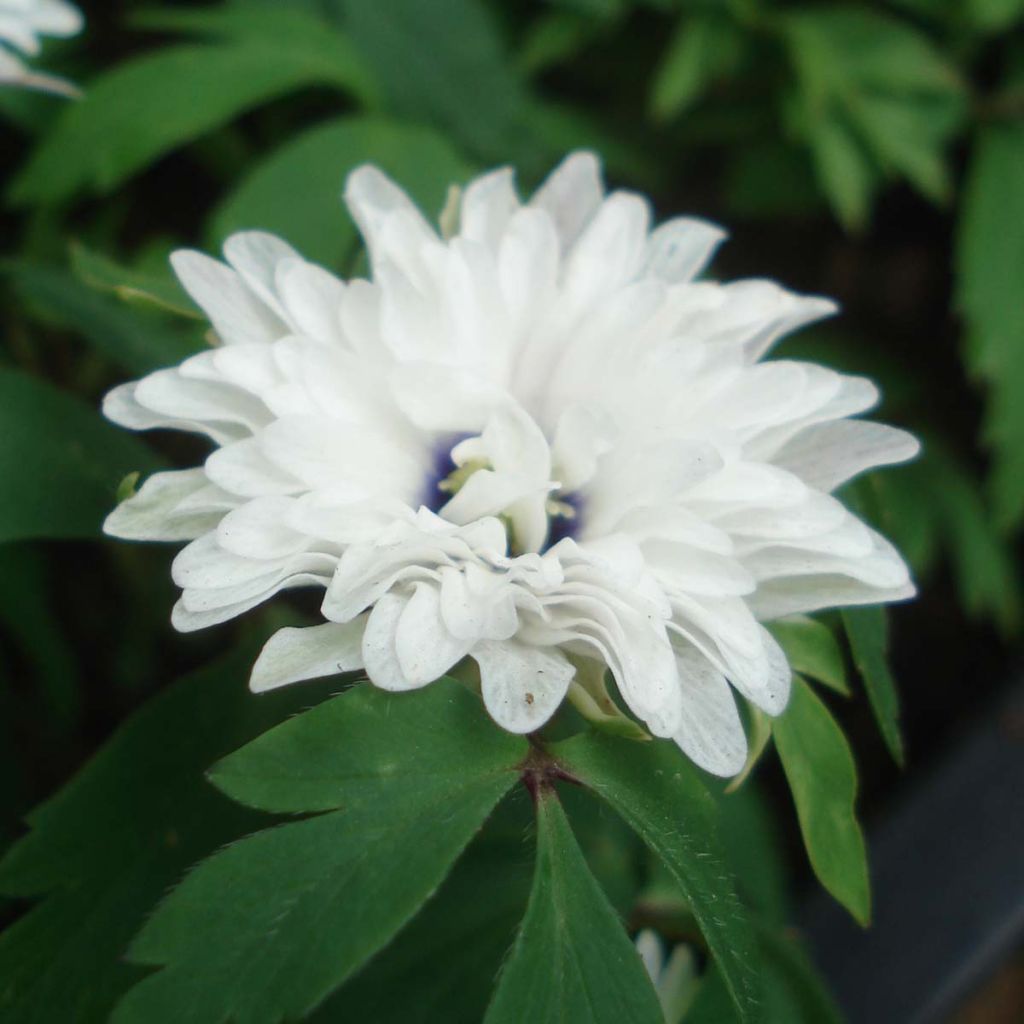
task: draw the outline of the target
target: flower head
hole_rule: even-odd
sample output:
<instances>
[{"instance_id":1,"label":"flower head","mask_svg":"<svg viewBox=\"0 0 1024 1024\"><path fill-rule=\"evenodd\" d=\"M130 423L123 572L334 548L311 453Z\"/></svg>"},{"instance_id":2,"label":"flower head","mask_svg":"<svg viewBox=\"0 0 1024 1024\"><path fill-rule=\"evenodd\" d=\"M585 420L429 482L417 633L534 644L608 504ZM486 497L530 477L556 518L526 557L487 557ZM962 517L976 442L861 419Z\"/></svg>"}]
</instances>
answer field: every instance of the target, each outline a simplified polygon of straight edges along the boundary
<instances>
[{"instance_id":1,"label":"flower head","mask_svg":"<svg viewBox=\"0 0 1024 1024\"><path fill-rule=\"evenodd\" d=\"M70 37L80 32L84 21L77 8L64 0L0 0L0 85L13 84L71 95L76 93L75 88L63 79L32 72L14 51L30 56L36 56L40 51L39 36Z\"/></svg>"},{"instance_id":2,"label":"flower head","mask_svg":"<svg viewBox=\"0 0 1024 1024\"><path fill-rule=\"evenodd\" d=\"M843 507L830 493L866 468L911 458L918 444L902 430L850 418L877 403L873 384L810 363L762 359L780 336L835 310L829 300L795 295L764 279L724 284L694 281L724 234L708 222L680 217L651 230L649 204L631 192L605 194L596 158L576 152L523 204L508 169L486 174L464 189L451 238L439 235L401 190L372 166L349 177L345 198L370 250L371 280L341 281L266 233L235 234L225 245L226 265L193 251L172 257L179 279L211 319L217 345L179 365L115 389L104 403L107 416L132 429L164 427L205 433L216 446L200 468L157 474L108 517L107 532L129 538L191 541L174 561L173 577L184 592L172 615L177 628L190 631L230 619L288 587L323 587L323 625L283 630L270 639L252 672L255 691L360 667L377 686L402 691L426 685L467 657L477 663L485 706L500 726L521 733L543 726L573 686L610 672L626 705L656 736L671 737L703 768L727 776L742 768L747 746L732 690L773 716L787 704L791 670L763 621L833 606L898 600L914 593L906 567L892 546Z\"/></svg>"}]
</instances>

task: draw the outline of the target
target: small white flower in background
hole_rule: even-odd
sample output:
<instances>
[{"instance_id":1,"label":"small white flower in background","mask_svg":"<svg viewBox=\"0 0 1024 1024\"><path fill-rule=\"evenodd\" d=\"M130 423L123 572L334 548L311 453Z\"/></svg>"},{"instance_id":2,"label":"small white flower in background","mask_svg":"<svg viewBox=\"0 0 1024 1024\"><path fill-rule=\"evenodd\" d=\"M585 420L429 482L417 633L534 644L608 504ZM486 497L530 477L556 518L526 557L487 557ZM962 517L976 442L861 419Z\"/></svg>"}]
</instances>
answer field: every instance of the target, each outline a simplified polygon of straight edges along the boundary
<instances>
[{"instance_id":1,"label":"small white flower in background","mask_svg":"<svg viewBox=\"0 0 1024 1024\"><path fill-rule=\"evenodd\" d=\"M63 79L35 72L28 67L14 50L30 57L38 56L41 36L70 37L80 33L84 24L82 16L77 8L64 0L0 0L0 85L10 84L39 89L71 96L77 95L77 88Z\"/></svg>"},{"instance_id":2,"label":"small white flower in background","mask_svg":"<svg viewBox=\"0 0 1024 1024\"><path fill-rule=\"evenodd\" d=\"M252 673L254 691L361 667L379 687L397 691L425 686L468 656L479 665L483 701L496 722L515 733L536 730L555 712L576 678L592 689L607 665L626 704L655 736L672 738L699 766L726 777L743 768L747 745L731 687L772 716L786 707L791 675L785 656L761 622L798 612L907 598L914 593L905 564L889 543L847 511L829 492L868 468L911 458L919 445L903 430L847 418L873 407L879 396L872 383L805 362L761 360L782 334L834 312L828 299L795 295L764 279L722 284L694 281L724 234L705 221L679 217L651 230L649 203L628 191L605 195L596 157L579 152L566 159L526 205L506 168L478 178L464 190L450 239L440 237L400 189L370 165L350 175L345 197L368 245L373 279L344 283L266 233L235 234L224 246L228 266L190 250L172 257L178 277L211 319L218 347L111 392L104 405L108 417L133 430L161 427L205 433L217 447L200 468L157 474L108 517L107 532L125 538L192 541L174 560L173 577L183 591L172 618L181 631L229 620L288 587L324 587L323 625L281 631L268 642Z\"/></svg>"},{"instance_id":3,"label":"small white flower in background","mask_svg":"<svg viewBox=\"0 0 1024 1024\"><path fill-rule=\"evenodd\" d=\"M699 985L694 954L688 946L682 944L675 946L667 959L661 938L652 929L644 929L636 935L635 945L658 995L666 1024L680 1024L691 1007Z\"/></svg>"}]
</instances>

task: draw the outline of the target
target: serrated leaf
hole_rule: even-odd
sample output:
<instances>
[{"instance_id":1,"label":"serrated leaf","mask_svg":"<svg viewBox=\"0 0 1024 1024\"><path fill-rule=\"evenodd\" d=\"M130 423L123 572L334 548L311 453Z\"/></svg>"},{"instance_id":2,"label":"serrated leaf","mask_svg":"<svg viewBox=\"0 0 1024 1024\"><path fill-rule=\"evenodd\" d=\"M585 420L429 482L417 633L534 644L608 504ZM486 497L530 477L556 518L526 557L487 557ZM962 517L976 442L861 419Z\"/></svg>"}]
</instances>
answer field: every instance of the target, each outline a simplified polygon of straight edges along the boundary
<instances>
[{"instance_id":1,"label":"serrated leaf","mask_svg":"<svg viewBox=\"0 0 1024 1024\"><path fill-rule=\"evenodd\" d=\"M805 616L795 616L770 623L769 629L782 647L794 671L818 680L844 696L850 696L850 690L842 650L831 628L819 621Z\"/></svg>"},{"instance_id":2,"label":"serrated leaf","mask_svg":"<svg viewBox=\"0 0 1024 1024\"><path fill-rule=\"evenodd\" d=\"M899 725L899 702L896 684L888 665L888 622L886 609L881 606L843 609L842 616L847 636L850 642L853 660L864 683L873 712L887 747L894 760L902 766L904 762L904 747Z\"/></svg>"},{"instance_id":3,"label":"serrated leaf","mask_svg":"<svg viewBox=\"0 0 1024 1024\"><path fill-rule=\"evenodd\" d=\"M1018 526L1024 516L1024 404L1019 400L1024 388L1024 233L1007 229L1007 225L1024 222L1024 123L987 124L977 135L970 162L958 232L956 256L957 302L967 324L965 359L971 372L986 383L990 391L985 416L985 440L995 456L991 484L996 516L1005 527Z\"/></svg>"},{"instance_id":4,"label":"serrated leaf","mask_svg":"<svg viewBox=\"0 0 1024 1024\"><path fill-rule=\"evenodd\" d=\"M507 160L510 153L530 156L530 147L524 144L528 127L525 110L526 92L507 57L489 6L477 0L391 0L386 3L368 3L363 0L338 0L345 28L381 82L395 113L443 129L470 152L490 160Z\"/></svg>"},{"instance_id":5,"label":"serrated leaf","mask_svg":"<svg viewBox=\"0 0 1024 1024\"><path fill-rule=\"evenodd\" d=\"M45 381L14 370L0 369L0 525L0 542L38 538L71 538L96 536L106 513L111 509L120 480L131 470L153 471L161 466L159 460L137 439L105 422L96 411L77 398L61 391Z\"/></svg>"},{"instance_id":6,"label":"serrated leaf","mask_svg":"<svg viewBox=\"0 0 1024 1024\"><path fill-rule=\"evenodd\" d=\"M123 960L126 947L156 902L196 859L252 828L260 816L230 803L208 784L202 774L212 761L324 693L320 687L254 699L244 682L254 651L244 650L176 683L128 720L73 780L27 818L31 831L8 851L0 865L0 893L21 898L45 897L0 935L0 1018L7 1024L49 1024L53 1021L105 1024L117 999L141 974Z\"/></svg>"},{"instance_id":7,"label":"serrated leaf","mask_svg":"<svg viewBox=\"0 0 1024 1024\"><path fill-rule=\"evenodd\" d=\"M363 162L372 162L397 178L430 217L440 210L448 185L471 177L474 169L432 128L406 124L385 118L352 116L332 121L296 136L256 166L212 216L208 232L215 246L233 231L257 227L280 234L308 258L330 266L339 266L356 242L356 231L340 199L347 173Z\"/></svg>"},{"instance_id":8,"label":"serrated leaf","mask_svg":"<svg viewBox=\"0 0 1024 1024\"><path fill-rule=\"evenodd\" d=\"M968 113L968 93L955 67L930 43L929 39L905 22L881 12L845 4L802 8L786 13L780 25L797 80L796 113L789 118L792 129L810 144L822 186L845 225L857 227L864 223L872 189L879 173L903 175L927 197L937 201L947 198L950 186L946 150Z\"/></svg>"},{"instance_id":9,"label":"serrated leaf","mask_svg":"<svg viewBox=\"0 0 1024 1024\"><path fill-rule=\"evenodd\" d=\"M857 786L856 769L847 740L828 710L804 680L795 675L789 704L785 712L773 722L774 739L793 797L804 841L812 867L824 887L864 926L870 920L870 895L865 846L854 808Z\"/></svg>"},{"instance_id":10,"label":"serrated leaf","mask_svg":"<svg viewBox=\"0 0 1024 1024\"><path fill-rule=\"evenodd\" d=\"M266 40L247 39L226 44L173 46L127 60L88 84L83 100L67 106L54 128L48 133L12 186L11 197L17 204L56 203L86 191L104 195L170 151L187 144L260 104L304 86L327 85L351 92L362 80L347 64L343 45L338 46L336 60L323 51L315 53Z\"/></svg>"},{"instance_id":11,"label":"serrated leaf","mask_svg":"<svg viewBox=\"0 0 1024 1024\"><path fill-rule=\"evenodd\" d=\"M104 357L130 373L144 374L161 367L180 362L202 348L201 332L175 330L166 320L145 311L128 309L75 278L72 274L61 268L18 262L8 267L8 274L20 296L41 321L55 324L81 337Z\"/></svg>"},{"instance_id":12,"label":"serrated leaf","mask_svg":"<svg viewBox=\"0 0 1024 1024\"><path fill-rule=\"evenodd\" d=\"M675 746L661 741L644 745L588 732L554 746L551 752L561 766L613 807L663 861L685 896L710 948L725 977L731 997L744 1021L758 1019L758 976L757 959L744 909L737 897L717 837L715 805L696 773Z\"/></svg>"},{"instance_id":13,"label":"serrated leaf","mask_svg":"<svg viewBox=\"0 0 1024 1024\"><path fill-rule=\"evenodd\" d=\"M366 683L273 730L219 765L212 777L227 793L256 807L295 811L340 808L320 816L267 830L236 843L200 864L157 910L133 944L129 955L135 962L164 968L137 985L120 1003L112 1019L115 1024L193 1021L214 1024L233 1018L257 1024L291 1020L311 1011L399 930L436 889L499 799L515 783L527 745L523 738L502 732L486 715L478 698L453 681L440 681L418 692L390 695Z\"/></svg>"},{"instance_id":14,"label":"serrated leaf","mask_svg":"<svg viewBox=\"0 0 1024 1024\"><path fill-rule=\"evenodd\" d=\"M661 1024L663 1017L657 996L635 947L587 866L553 788L540 788L537 801L537 859L533 889L519 935L501 975L484 1024L557 1024L567 1021L587 1021L596 1024Z\"/></svg>"}]
</instances>

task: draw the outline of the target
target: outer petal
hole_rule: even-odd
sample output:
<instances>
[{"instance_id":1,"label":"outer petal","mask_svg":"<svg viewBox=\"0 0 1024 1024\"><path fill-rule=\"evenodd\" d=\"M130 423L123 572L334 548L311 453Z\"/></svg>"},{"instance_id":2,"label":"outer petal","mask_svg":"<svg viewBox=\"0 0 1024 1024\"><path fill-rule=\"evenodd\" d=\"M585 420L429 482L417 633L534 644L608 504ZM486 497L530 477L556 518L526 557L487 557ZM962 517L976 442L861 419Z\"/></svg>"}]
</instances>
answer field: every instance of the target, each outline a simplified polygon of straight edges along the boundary
<instances>
[{"instance_id":1,"label":"outer petal","mask_svg":"<svg viewBox=\"0 0 1024 1024\"><path fill-rule=\"evenodd\" d=\"M190 250L180 250L171 255L171 263L182 285L195 301L207 314L218 336L226 344L236 344L273 341L287 333L287 328L281 320L247 288L241 277L232 269L202 253Z\"/></svg>"},{"instance_id":2,"label":"outer petal","mask_svg":"<svg viewBox=\"0 0 1024 1024\"><path fill-rule=\"evenodd\" d=\"M441 617L439 593L435 586L422 584L417 585L412 596L406 605L396 627L394 644L402 674L411 686L420 686L438 679L467 654L473 642L457 638L450 633Z\"/></svg>"},{"instance_id":3,"label":"outer petal","mask_svg":"<svg viewBox=\"0 0 1024 1024\"><path fill-rule=\"evenodd\" d=\"M119 504L108 516L103 527L105 534L126 539L163 541L191 540L214 528L224 514L224 510L181 511L181 503L209 485L203 469L188 470L157 473L149 477L137 493Z\"/></svg>"},{"instance_id":4,"label":"outer petal","mask_svg":"<svg viewBox=\"0 0 1024 1024\"><path fill-rule=\"evenodd\" d=\"M253 692L263 692L293 683L354 670L362 667L361 641L366 619L360 618L344 624L328 623L306 628L284 628L275 633L267 642L252 669L249 685Z\"/></svg>"},{"instance_id":5,"label":"outer petal","mask_svg":"<svg viewBox=\"0 0 1024 1024\"><path fill-rule=\"evenodd\" d=\"M485 705L492 718L502 727L514 733L527 733L536 730L548 720L563 700L576 670L558 649L543 649L512 641L484 641L474 646L471 655L480 667L482 693Z\"/></svg>"},{"instance_id":6,"label":"outer petal","mask_svg":"<svg viewBox=\"0 0 1024 1024\"><path fill-rule=\"evenodd\" d=\"M702 654L693 647L677 647L676 652L683 706L682 723L672 738L694 762L712 774L727 777L737 774L744 766L747 754L746 738L731 690L724 676L714 668Z\"/></svg>"},{"instance_id":7,"label":"outer petal","mask_svg":"<svg viewBox=\"0 0 1024 1024\"><path fill-rule=\"evenodd\" d=\"M604 193L600 161L593 153L582 151L569 155L548 177L531 199L530 205L546 212L553 219L564 249L572 244L599 207Z\"/></svg>"},{"instance_id":8,"label":"outer petal","mask_svg":"<svg viewBox=\"0 0 1024 1024\"><path fill-rule=\"evenodd\" d=\"M710 222L695 218L676 218L661 225L652 232L647 243L646 272L670 282L689 281L700 272L726 236L726 232Z\"/></svg>"}]
</instances>

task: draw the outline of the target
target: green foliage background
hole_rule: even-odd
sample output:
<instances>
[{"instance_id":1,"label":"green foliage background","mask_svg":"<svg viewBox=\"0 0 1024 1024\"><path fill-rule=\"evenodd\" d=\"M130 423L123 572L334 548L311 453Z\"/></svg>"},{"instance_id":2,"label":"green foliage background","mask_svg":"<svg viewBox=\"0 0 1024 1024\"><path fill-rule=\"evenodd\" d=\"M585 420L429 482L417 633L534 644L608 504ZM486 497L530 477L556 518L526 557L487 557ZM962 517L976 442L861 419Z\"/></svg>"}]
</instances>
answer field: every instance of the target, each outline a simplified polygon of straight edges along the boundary
<instances>
[{"instance_id":1,"label":"green foliage background","mask_svg":"<svg viewBox=\"0 0 1024 1024\"><path fill-rule=\"evenodd\" d=\"M202 635L173 635L167 552L102 542L97 529L126 474L194 460L200 449L178 438L144 443L104 424L96 409L104 389L201 348L205 328L167 270L167 253L184 244L216 249L231 230L259 226L282 234L308 256L344 273L360 268L356 235L338 199L346 172L366 160L383 165L434 215L449 185L497 163L514 163L527 190L573 146L599 150L611 182L648 191L660 216L689 212L721 221L733 234L714 271L722 276L761 275L841 300L842 318L784 343L784 350L877 378L886 396L883 416L923 436L927 452L918 463L870 479L851 497L909 556L924 596L893 615L893 658L902 687L909 770L933 757L1002 682L1018 646L1021 605L1019 546L1024 494L1024 0L773 3L766 0L252 0L157 7L127 1L84 5L89 27L82 39L46 46L41 62L83 84L79 103L0 88L0 809L0 844L22 835L24 813L67 781L139 704L157 695L67 789L39 811L0 869L0 886L15 902L50 893L32 912L11 901L0 947L0 1018L12 1021L102 1021L142 971L120 959L150 909L193 863L265 821L217 794L200 773L292 712L317 703L330 688L256 702L243 691L248 653L279 624L309 617L300 600ZM557 897L584 908L575 927L600 931L613 911L712 949L715 961L686 1020L720 1020L720 989L743 1006L741 972L727 970L729 939L699 917L700 895L678 850L661 849L654 820L627 821L656 857L621 823L569 791L563 803L599 889L579 881L578 851L556 802L534 824L521 787L506 799L421 915L317 1012L316 1020L372 1020L478 1020L529 897L533 852L523 832L537 827L542 852L524 932L561 947L543 907ZM839 720L853 739L868 815L879 793L903 782L894 762L905 759L882 614L858 612L820 627L795 623L783 639L797 669L826 688L799 683L793 713L775 733L776 752L734 795L713 791L727 855L755 921L745 941L761 947L768 1018L822 1021L834 1012L797 949L778 932L810 871L861 920L870 912L860 833L852 813L857 772ZM120 1005L118 1020L157 1020L151 1007L173 1005L173 978L193 957L162 912L138 940L136 960L171 965ZM523 942L515 947L488 1021L526 1019L515 977L537 974ZM214 857L174 896L183 906L219 868ZM279 992L282 1014L310 1009L310 991ZM240 646L244 653L174 687L170 681ZM576 990L568 967L563 988L542 994L551 1013ZM600 758L583 743L568 759L600 775ZM256 1000L250 1019L275 1020L268 1002ZM331 802L268 808L272 811L325 810ZM851 702L848 663L865 682ZM753 871L743 852L752 845L763 854ZM152 753L162 733L181 746ZM263 803L218 785L251 809ZM354 972L373 949L348 954Z\"/></svg>"}]
</instances>

